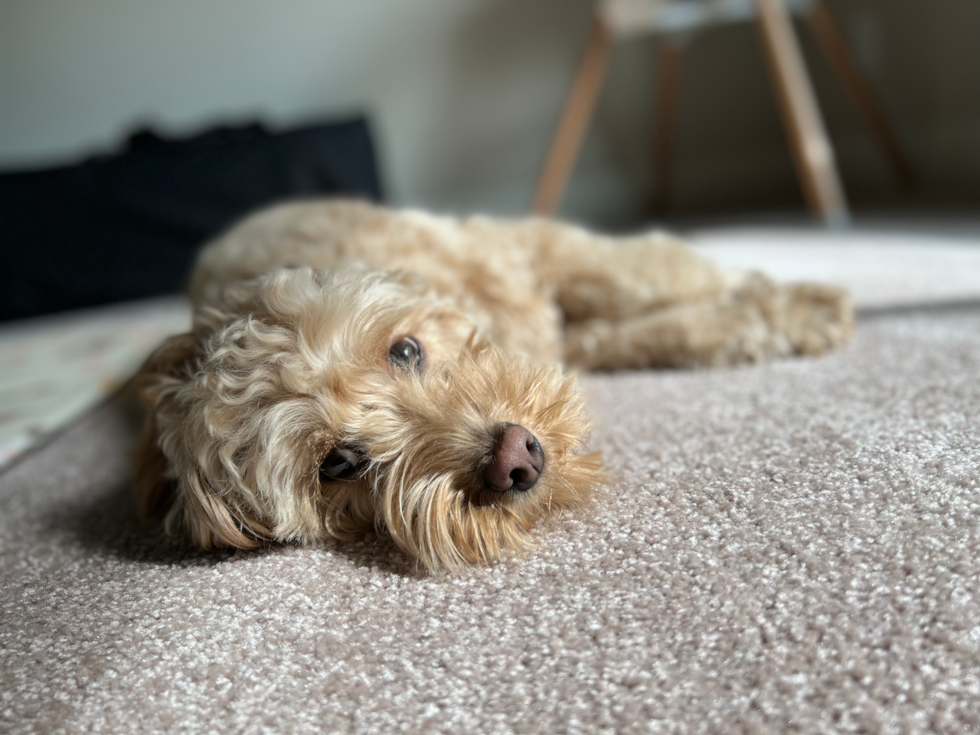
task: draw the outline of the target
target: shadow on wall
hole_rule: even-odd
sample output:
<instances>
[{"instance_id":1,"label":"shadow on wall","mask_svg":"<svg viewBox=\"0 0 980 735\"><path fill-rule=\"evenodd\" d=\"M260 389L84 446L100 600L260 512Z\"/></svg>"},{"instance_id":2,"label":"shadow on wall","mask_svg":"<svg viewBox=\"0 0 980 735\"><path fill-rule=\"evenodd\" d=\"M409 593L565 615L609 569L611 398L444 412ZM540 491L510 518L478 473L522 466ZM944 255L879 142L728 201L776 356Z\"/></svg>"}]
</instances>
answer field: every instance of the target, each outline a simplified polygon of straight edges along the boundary
<instances>
[{"instance_id":1,"label":"shadow on wall","mask_svg":"<svg viewBox=\"0 0 980 735\"><path fill-rule=\"evenodd\" d=\"M536 175L543 164L547 146L592 17L593 0L544 0L532 3L512 1L475 3L443 40L445 65L425 80L428 99L418 101L438 122L421 130L409 165L418 178L416 192L403 192L406 203L461 212L479 211L514 215L528 211ZM411 62L426 39L419 37L387 58L392 67ZM381 120L382 130L399 124L397 119Z\"/></svg>"}]
</instances>

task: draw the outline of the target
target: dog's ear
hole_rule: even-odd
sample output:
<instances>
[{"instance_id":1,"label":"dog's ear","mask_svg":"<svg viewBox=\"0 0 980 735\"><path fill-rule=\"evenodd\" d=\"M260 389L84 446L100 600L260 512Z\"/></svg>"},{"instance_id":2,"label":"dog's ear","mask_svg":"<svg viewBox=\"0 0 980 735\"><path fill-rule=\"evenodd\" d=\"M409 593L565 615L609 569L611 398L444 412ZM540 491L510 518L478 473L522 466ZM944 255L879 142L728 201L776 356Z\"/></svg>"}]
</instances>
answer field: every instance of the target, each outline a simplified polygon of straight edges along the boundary
<instances>
[{"instance_id":1,"label":"dog's ear","mask_svg":"<svg viewBox=\"0 0 980 735\"><path fill-rule=\"evenodd\" d=\"M235 509L216 492L208 478L209 472L200 463L204 448L194 439L207 432L197 424L204 419L195 384L200 378L201 351L205 336L196 331L170 337L152 353L137 375L136 382L147 416L136 458L135 479L142 515L146 518L164 519L168 532L186 531L198 547L206 549L222 546L250 549L260 546L268 531L261 522L250 518L243 509ZM213 471L220 473L222 468L214 466Z\"/></svg>"},{"instance_id":2,"label":"dog's ear","mask_svg":"<svg viewBox=\"0 0 980 735\"><path fill-rule=\"evenodd\" d=\"M198 547L209 550L218 547L229 547L241 549L254 549L262 546L271 534L268 528L249 516L244 510L233 511L229 504L217 495L202 472L197 469L189 469L179 478L172 505L166 515L165 526L169 533L185 531Z\"/></svg>"},{"instance_id":3,"label":"dog's ear","mask_svg":"<svg viewBox=\"0 0 980 735\"><path fill-rule=\"evenodd\" d=\"M164 518L173 505L177 481L170 472L169 463L160 444L160 422L169 423L166 416L174 410L175 390L188 380L193 368L191 364L198 357L193 332L173 336L164 341L145 361L134 381L142 404L146 411L146 417L140 442L134 460L134 471L136 488L139 495L141 515L145 518Z\"/></svg>"}]
</instances>

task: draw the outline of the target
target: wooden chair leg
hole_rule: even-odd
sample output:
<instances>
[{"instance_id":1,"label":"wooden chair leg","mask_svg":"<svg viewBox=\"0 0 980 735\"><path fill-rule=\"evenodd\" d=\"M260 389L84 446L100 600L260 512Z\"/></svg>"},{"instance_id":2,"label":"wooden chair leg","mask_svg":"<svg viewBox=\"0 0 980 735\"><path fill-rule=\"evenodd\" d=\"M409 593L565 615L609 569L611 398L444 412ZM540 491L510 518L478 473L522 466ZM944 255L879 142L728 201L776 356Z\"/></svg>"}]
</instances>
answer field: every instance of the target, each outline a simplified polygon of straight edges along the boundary
<instances>
[{"instance_id":1,"label":"wooden chair leg","mask_svg":"<svg viewBox=\"0 0 980 735\"><path fill-rule=\"evenodd\" d=\"M759 28L769 67L793 150L794 158L805 196L811 210L831 226L844 225L849 219L847 207L831 147L790 19L782 0L757 0Z\"/></svg>"},{"instance_id":2,"label":"wooden chair leg","mask_svg":"<svg viewBox=\"0 0 980 735\"><path fill-rule=\"evenodd\" d=\"M611 45L610 34L604 23L596 17L588 43L571 90L569 94L543 170L538 183L533 204L534 213L550 216L556 212L578 154L608 67Z\"/></svg>"},{"instance_id":3,"label":"wooden chair leg","mask_svg":"<svg viewBox=\"0 0 980 735\"><path fill-rule=\"evenodd\" d=\"M668 210L670 203L670 188L672 169L672 151L676 126L678 93L683 50L681 43L674 39L666 37L661 40L658 57L655 122L654 159L655 184L653 203L655 211L664 212Z\"/></svg>"},{"instance_id":4,"label":"wooden chair leg","mask_svg":"<svg viewBox=\"0 0 980 735\"><path fill-rule=\"evenodd\" d=\"M816 0L806 18L809 27L823 53L833 67L843 86L847 89L891 163L897 175L906 186L914 185L916 178L914 170L892 131L887 120L852 55L832 15L822 0Z\"/></svg>"}]
</instances>

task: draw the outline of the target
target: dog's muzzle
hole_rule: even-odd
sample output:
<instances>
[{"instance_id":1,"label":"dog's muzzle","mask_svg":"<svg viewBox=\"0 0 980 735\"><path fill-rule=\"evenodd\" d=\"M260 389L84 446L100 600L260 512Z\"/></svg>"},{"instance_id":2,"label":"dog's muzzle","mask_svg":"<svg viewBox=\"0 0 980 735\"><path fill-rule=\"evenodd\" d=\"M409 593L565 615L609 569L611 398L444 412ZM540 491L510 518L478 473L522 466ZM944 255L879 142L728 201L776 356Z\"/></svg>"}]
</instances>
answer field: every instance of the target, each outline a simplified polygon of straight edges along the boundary
<instances>
[{"instance_id":1,"label":"dog's muzzle","mask_svg":"<svg viewBox=\"0 0 980 735\"><path fill-rule=\"evenodd\" d=\"M545 457L542 447L532 433L522 426L511 424L505 426L493 448L490 461L484 472L484 482L488 489L497 492L525 492L535 485L544 469Z\"/></svg>"}]
</instances>

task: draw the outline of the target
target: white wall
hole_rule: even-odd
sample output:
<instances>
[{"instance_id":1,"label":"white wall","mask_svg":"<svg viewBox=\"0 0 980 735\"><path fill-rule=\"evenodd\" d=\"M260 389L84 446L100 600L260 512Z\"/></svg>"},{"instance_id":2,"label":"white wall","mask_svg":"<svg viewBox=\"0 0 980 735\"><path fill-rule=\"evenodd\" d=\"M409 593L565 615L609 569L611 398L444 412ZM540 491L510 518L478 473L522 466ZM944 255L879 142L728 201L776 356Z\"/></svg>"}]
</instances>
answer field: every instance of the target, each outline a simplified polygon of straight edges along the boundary
<instances>
[{"instance_id":1,"label":"white wall","mask_svg":"<svg viewBox=\"0 0 980 735\"><path fill-rule=\"evenodd\" d=\"M166 0L4 0L0 6L0 167L42 164L113 147L135 124L150 123L169 133L192 132L213 123L260 117L276 127L365 110L372 116L388 190L394 202L454 210L522 211L527 205L563 97L588 30L591 0ZM955 195L980 189L980 3L962 0L847 0L834 4L850 33L863 40L863 59L930 187ZM781 205L798 201L790 163L753 31L745 26L706 33L690 45L684 71L676 168L676 198L682 209ZM650 132L656 45L641 39L620 46L565 209L567 214L595 222L621 222L642 213L650 183ZM860 194L889 194L893 184L848 102L819 63L813 63L832 130L837 136L849 188Z\"/></svg>"}]
</instances>

